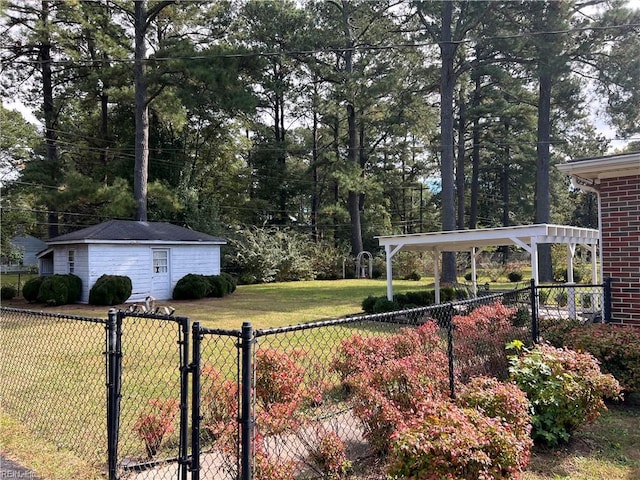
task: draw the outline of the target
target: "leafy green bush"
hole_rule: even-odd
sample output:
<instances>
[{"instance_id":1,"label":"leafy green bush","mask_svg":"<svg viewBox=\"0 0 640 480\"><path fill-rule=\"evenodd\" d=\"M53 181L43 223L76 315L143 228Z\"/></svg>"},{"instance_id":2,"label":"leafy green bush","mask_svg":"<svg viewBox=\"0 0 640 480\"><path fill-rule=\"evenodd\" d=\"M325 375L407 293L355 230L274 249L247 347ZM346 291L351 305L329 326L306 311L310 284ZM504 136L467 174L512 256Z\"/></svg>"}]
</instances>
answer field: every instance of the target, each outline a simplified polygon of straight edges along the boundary
<instances>
[{"instance_id":1,"label":"leafy green bush","mask_svg":"<svg viewBox=\"0 0 640 480\"><path fill-rule=\"evenodd\" d=\"M224 278L219 275L209 275L204 277L209 284L209 288L208 292L206 296L211 297L221 298L227 295L230 291L230 285Z\"/></svg>"},{"instance_id":2,"label":"leafy green bush","mask_svg":"<svg viewBox=\"0 0 640 480\"><path fill-rule=\"evenodd\" d=\"M441 302L449 302L459 300L463 300L468 298L468 294L465 289L449 286L445 286L440 289L440 296Z\"/></svg>"},{"instance_id":3,"label":"leafy green bush","mask_svg":"<svg viewBox=\"0 0 640 480\"><path fill-rule=\"evenodd\" d=\"M417 272L416 271L412 271L410 274L404 277L405 280L419 281L421 279L421 275Z\"/></svg>"},{"instance_id":4,"label":"leafy green bush","mask_svg":"<svg viewBox=\"0 0 640 480\"><path fill-rule=\"evenodd\" d=\"M253 228L241 230L236 237L230 239L230 246L234 252L225 260L236 271L241 272L240 277L244 283L265 283L277 281L307 280L314 278L313 262L310 253L312 243L308 236L288 229L266 228Z\"/></svg>"},{"instance_id":5,"label":"leafy green bush","mask_svg":"<svg viewBox=\"0 0 640 480\"><path fill-rule=\"evenodd\" d=\"M374 308L375 304L379 297L378 297L370 295L363 300L361 305L364 312L369 313L369 314L374 313Z\"/></svg>"},{"instance_id":6,"label":"leafy green bush","mask_svg":"<svg viewBox=\"0 0 640 480\"><path fill-rule=\"evenodd\" d=\"M405 294L408 303L417 305L418 306L427 306L435 304L435 294L434 290L421 290L423 291L408 292Z\"/></svg>"},{"instance_id":7,"label":"leafy green bush","mask_svg":"<svg viewBox=\"0 0 640 480\"><path fill-rule=\"evenodd\" d=\"M587 351L599 360L603 371L614 376L625 390L629 392L640 392L640 329L630 326L603 324L596 325L583 325L575 327L567 332L564 339L566 346L578 350Z\"/></svg>"},{"instance_id":8,"label":"leafy green bush","mask_svg":"<svg viewBox=\"0 0 640 480\"><path fill-rule=\"evenodd\" d=\"M22 289L22 294L25 299L30 302L34 302L37 301L38 294L41 285L45 277L34 277L25 282Z\"/></svg>"},{"instance_id":9,"label":"leafy green bush","mask_svg":"<svg viewBox=\"0 0 640 480\"><path fill-rule=\"evenodd\" d=\"M178 280L174 288L172 298L176 300L201 299L209 295L212 290L212 284L206 276L198 274L188 274Z\"/></svg>"},{"instance_id":10,"label":"leafy green bush","mask_svg":"<svg viewBox=\"0 0 640 480\"><path fill-rule=\"evenodd\" d=\"M521 350L521 354L510 358L510 372L512 380L526 393L533 407L533 438L549 445L554 445L568 440L575 429L598 418L601 412L606 409L603 398L618 398L620 394L620 386L613 376L601 373L597 359L588 353L580 353L567 349L561 349L545 344L539 344L531 349L522 349L522 343L512 341L512 346Z\"/></svg>"},{"instance_id":11,"label":"leafy green bush","mask_svg":"<svg viewBox=\"0 0 640 480\"><path fill-rule=\"evenodd\" d=\"M581 321L577 319L566 319L546 318L542 318L539 323L540 335L543 341L557 347L562 347L566 345L566 338L569 332L582 325Z\"/></svg>"},{"instance_id":12,"label":"leafy green bush","mask_svg":"<svg viewBox=\"0 0 640 480\"><path fill-rule=\"evenodd\" d=\"M561 267L554 270L553 275L555 281L560 282L568 282L568 271L567 267ZM581 269L573 267L573 279L575 283L580 283L584 276L584 271Z\"/></svg>"},{"instance_id":13,"label":"leafy green bush","mask_svg":"<svg viewBox=\"0 0 640 480\"><path fill-rule=\"evenodd\" d=\"M379 297L376 301L373 307L373 313L382 313L400 310L401 308L398 302L392 300L388 300L386 297Z\"/></svg>"},{"instance_id":14,"label":"leafy green bush","mask_svg":"<svg viewBox=\"0 0 640 480\"><path fill-rule=\"evenodd\" d=\"M132 283L130 278L126 276L110 275L105 274L98 278L90 290L89 295L89 304L94 305L115 305L124 303L131 295L132 291Z\"/></svg>"},{"instance_id":15,"label":"leafy green bush","mask_svg":"<svg viewBox=\"0 0 640 480\"><path fill-rule=\"evenodd\" d=\"M520 306L517 310L515 314L512 318L512 323L514 327L523 327L527 326L531 324L531 314L528 308Z\"/></svg>"},{"instance_id":16,"label":"leafy green bush","mask_svg":"<svg viewBox=\"0 0 640 480\"><path fill-rule=\"evenodd\" d=\"M418 291L399 294L395 294L392 303L388 301L386 296L367 296L362 302L362 308L365 313L378 313L404 309L422 307L435 304L435 292L432 290ZM378 302L378 307L375 306Z\"/></svg>"},{"instance_id":17,"label":"leafy green bush","mask_svg":"<svg viewBox=\"0 0 640 480\"><path fill-rule=\"evenodd\" d=\"M64 276L67 278L68 286L68 298L67 303L72 303L77 301L81 298L82 292L82 282L81 278L73 274L68 274Z\"/></svg>"},{"instance_id":18,"label":"leafy green bush","mask_svg":"<svg viewBox=\"0 0 640 480\"><path fill-rule=\"evenodd\" d=\"M38 292L37 299L38 303L44 303L51 306L57 306L67 304L69 299L69 281L64 277L66 276L56 274L44 278Z\"/></svg>"},{"instance_id":19,"label":"leafy green bush","mask_svg":"<svg viewBox=\"0 0 640 480\"><path fill-rule=\"evenodd\" d=\"M0 288L0 299L5 300L10 300L14 298L17 294L17 290L15 286L11 285L5 285Z\"/></svg>"},{"instance_id":20,"label":"leafy green bush","mask_svg":"<svg viewBox=\"0 0 640 480\"><path fill-rule=\"evenodd\" d=\"M228 293L232 293L236 291L237 285L237 280L230 274L225 272L221 272L220 275L227 283L228 287Z\"/></svg>"},{"instance_id":21,"label":"leafy green bush","mask_svg":"<svg viewBox=\"0 0 640 480\"><path fill-rule=\"evenodd\" d=\"M522 272L518 271L511 271L507 273L507 277L510 282L518 282L522 281L523 277L523 276Z\"/></svg>"}]
</instances>

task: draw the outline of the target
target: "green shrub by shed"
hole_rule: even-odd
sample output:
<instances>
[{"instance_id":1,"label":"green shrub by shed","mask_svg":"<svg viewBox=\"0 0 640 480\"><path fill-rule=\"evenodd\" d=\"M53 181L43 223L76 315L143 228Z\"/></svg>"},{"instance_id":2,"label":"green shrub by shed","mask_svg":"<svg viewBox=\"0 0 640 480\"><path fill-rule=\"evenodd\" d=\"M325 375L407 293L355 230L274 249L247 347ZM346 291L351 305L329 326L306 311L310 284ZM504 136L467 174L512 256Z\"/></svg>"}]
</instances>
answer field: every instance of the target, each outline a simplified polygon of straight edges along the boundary
<instances>
[{"instance_id":1,"label":"green shrub by shed","mask_svg":"<svg viewBox=\"0 0 640 480\"><path fill-rule=\"evenodd\" d=\"M23 285L22 292L24 299L30 302L36 302L41 285L45 277L35 277L30 279Z\"/></svg>"},{"instance_id":2,"label":"green shrub by shed","mask_svg":"<svg viewBox=\"0 0 640 480\"><path fill-rule=\"evenodd\" d=\"M123 303L131 296L132 290L132 283L130 278L126 276L112 275L101 275L91 289L89 295L89 303L93 305L114 305Z\"/></svg>"}]
</instances>

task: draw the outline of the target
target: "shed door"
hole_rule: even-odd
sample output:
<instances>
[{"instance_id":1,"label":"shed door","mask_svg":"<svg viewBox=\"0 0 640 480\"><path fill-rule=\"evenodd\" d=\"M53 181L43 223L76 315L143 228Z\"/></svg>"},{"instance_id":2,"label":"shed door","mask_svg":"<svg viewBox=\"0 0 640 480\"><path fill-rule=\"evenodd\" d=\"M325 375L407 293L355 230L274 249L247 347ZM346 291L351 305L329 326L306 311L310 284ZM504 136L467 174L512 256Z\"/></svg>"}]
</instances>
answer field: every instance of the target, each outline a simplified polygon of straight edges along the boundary
<instances>
[{"instance_id":1,"label":"shed door","mask_svg":"<svg viewBox=\"0 0 640 480\"><path fill-rule=\"evenodd\" d=\"M153 254L152 277L151 293L156 299L161 300L170 299L172 295L171 289L170 274L169 249L152 249Z\"/></svg>"}]
</instances>

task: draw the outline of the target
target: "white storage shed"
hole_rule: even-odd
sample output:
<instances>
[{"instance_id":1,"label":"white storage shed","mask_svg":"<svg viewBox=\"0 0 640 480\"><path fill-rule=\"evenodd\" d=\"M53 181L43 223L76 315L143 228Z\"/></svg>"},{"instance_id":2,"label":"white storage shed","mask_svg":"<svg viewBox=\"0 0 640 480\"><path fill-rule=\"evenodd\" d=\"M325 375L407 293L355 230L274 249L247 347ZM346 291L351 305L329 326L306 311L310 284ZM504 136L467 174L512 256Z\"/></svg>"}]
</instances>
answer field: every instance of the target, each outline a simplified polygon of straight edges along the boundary
<instances>
[{"instance_id":1,"label":"white storage shed","mask_svg":"<svg viewBox=\"0 0 640 480\"><path fill-rule=\"evenodd\" d=\"M81 303L87 303L90 289L99 277L105 274L128 276L132 282L132 293L128 302L140 302L150 295L159 300L171 299L173 290L178 280L187 274L218 275L221 270L221 246L227 242L223 239L168 223L115 220L106 222L53 238L47 241L48 248L38 254L40 275L63 274L73 273L82 279Z\"/></svg>"}]
</instances>

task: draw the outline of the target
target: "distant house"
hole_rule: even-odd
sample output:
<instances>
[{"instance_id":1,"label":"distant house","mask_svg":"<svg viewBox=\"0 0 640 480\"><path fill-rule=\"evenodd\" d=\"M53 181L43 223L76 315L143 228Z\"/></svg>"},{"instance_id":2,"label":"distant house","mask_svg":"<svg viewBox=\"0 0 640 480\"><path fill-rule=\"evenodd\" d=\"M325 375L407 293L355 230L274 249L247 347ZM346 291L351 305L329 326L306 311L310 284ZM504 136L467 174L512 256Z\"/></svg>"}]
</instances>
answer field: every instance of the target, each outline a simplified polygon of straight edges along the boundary
<instances>
[{"instance_id":1,"label":"distant house","mask_svg":"<svg viewBox=\"0 0 640 480\"><path fill-rule=\"evenodd\" d=\"M20 259L8 258L2 258L2 271L19 271L31 269L35 269L38 264L37 254L47 246L46 243L39 239L30 235L17 235L10 239L11 246L17 250L20 255Z\"/></svg>"},{"instance_id":2,"label":"distant house","mask_svg":"<svg viewBox=\"0 0 640 480\"><path fill-rule=\"evenodd\" d=\"M87 303L90 289L99 277L105 274L128 276L132 282L132 293L128 302L143 301L149 294L159 300L170 299L177 281L188 273L211 275L220 274L220 247L227 242L223 239L167 223L113 220L53 238L47 242L47 249L38 254L40 275L73 273L81 278L83 287L80 303Z\"/></svg>"},{"instance_id":3,"label":"distant house","mask_svg":"<svg viewBox=\"0 0 640 480\"><path fill-rule=\"evenodd\" d=\"M573 185L584 190L596 193L599 201L602 268L603 277L612 278L612 321L625 324L632 324L640 326L640 151L622 154L595 158L578 159L558 166L559 170L571 176Z\"/></svg>"}]
</instances>

